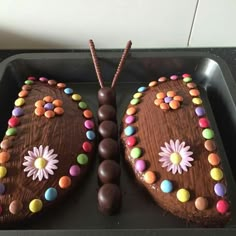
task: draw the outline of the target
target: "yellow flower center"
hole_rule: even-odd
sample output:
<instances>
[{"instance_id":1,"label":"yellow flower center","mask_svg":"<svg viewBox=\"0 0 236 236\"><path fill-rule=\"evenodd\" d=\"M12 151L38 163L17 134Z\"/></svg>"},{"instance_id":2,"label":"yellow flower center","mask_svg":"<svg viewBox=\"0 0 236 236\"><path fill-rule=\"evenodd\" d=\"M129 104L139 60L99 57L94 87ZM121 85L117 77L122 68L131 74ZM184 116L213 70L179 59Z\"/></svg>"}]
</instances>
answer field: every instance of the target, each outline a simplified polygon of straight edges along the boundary
<instances>
[{"instance_id":1,"label":"yellow flower center","mask_svg":"<svg viewBox=\"0 0 236 236\"><path fill-rule=\"evenodd\" d=\"M181 162L182 158L180 154L176 152L173 152L170 156L170 160L172 163L177 165L178 164Z\"/></svg>"},{"instance_id":2,"label":"yellow flower center","mask_svg":"<svg viewBox=\"0 0 236 236\"><path fill-rule=\"evenodd\" d=\"M40 157L39 157L35 160L34 164L35 168L40 169L42 169L46 166L47 162L44 158Z\"/></svg>"}]
</instances>

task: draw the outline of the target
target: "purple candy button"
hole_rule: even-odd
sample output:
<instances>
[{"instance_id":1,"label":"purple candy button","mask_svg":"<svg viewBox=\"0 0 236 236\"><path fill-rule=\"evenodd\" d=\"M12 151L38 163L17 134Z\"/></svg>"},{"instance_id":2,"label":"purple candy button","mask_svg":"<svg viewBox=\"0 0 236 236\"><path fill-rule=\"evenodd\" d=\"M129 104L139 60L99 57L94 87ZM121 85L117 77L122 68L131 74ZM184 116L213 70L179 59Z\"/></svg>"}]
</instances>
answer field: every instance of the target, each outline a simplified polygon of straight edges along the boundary
<instances>
[{"instance_id":1,"label":"purple candy button","mask_svg":"<svg viewBox=\"0 0 236 236\"><path fill-rule=\"evenodd\" d=\"M94 127L94 122L91 120L87 120L84 122L84 126L88 129L93 129Z\"/></svg>"},{"instance_id":2,"label":"purple candy button","mask_svg":"<svg viewBox=\"0 0 236 236\"><path fill-rule=\"evenodd\" d=\"M196 115L199 117L206 115L205 114L205 109L202 107L196 107L195 110Z\"/></svg>"},{"instance_id":3,"label":"purple candy button","mask_svg":"<svg viewBox=\"0 0 236 236\"><path fill-rule=\"evenodd\" d=\"M226 187L221 183L216 183L214 187L215 194L218 196L223 197L226 193Z\"/></svg>"},{"instance_id":4,"label":"purple candy button","mask_svg":"<svg viewBox=\"0 0 236 236\"><path fill-rule=\"evenodd\" d=\"M178 76L177 75L174 75L170 76L170 79L173 80L177 80L178 78Z\"/></svg>"},{"instance_id":5,"label":"purple candy button","mask_svg":"<svg viewBox=\"0 0 236 236\"><path fill-rule=\"evenodd\" d=\"M170 101L174 100L170 97L165 97L164 100L165 103L170 103Z\"/></svg>"},{"instance_id":6,"label":"purple candy button","mask_svg":"<svg viewBox=\"0 0 236 236\"><path fill-rule=\"evenodd\" d=\"M69 170L70 175L73 176L78 176L80 173L80 167L77 165L72 165Z\"/></svg>"},{"instance_id":7,"label":"purple candy button","mask_svg":"<svg viewBox=\"0 0 236 236\"><path fill-rule=\"evenodd\" d=\"M54 109L54 105L51 103L46 103L44 106L45 110L53 110Z\"/></svg>"},{"instance_id":8,"label":"purple candy button","mask_svg":"<svg viewBox=\"0 0 236 236\"><path fill-rule=\"evenodd\" d=\"M135 122L135 116L127 116L125 119L125 123L127 124L131 124Z\"/></svg>"},{"instance_id":9,"label":"purple candy button","mask_svg":"<svg viewBox=\"0 0 236 236\"><path fill-rule=\"evenodd\" d=\"M140 159L141 160L137 160L135 163L135 169L140 172L141 172L145 171L146 167L146 165L145 161Z\"/></svg>"},{"instance_id":10,"label":"purple candy button","mask_svg":"<svg viewBox=\"0 0 236 236\"><path fill-rule=\"evenodd\" d=\"M2 183L0 183L0 195L3 195L5 192L5 185Z\"/></svg>"},{"instance_id":11,"label":"purple candy button","mask_svg":"<svg viewBox=\"0 0 236 236\"><path fill-rule=\"evenodd\" d=\"M17 107L13 109L12 114L12 115L17 117L20 116L24 115L24 112L22 108L18 107Z\"/></svg>"}]
</instances>

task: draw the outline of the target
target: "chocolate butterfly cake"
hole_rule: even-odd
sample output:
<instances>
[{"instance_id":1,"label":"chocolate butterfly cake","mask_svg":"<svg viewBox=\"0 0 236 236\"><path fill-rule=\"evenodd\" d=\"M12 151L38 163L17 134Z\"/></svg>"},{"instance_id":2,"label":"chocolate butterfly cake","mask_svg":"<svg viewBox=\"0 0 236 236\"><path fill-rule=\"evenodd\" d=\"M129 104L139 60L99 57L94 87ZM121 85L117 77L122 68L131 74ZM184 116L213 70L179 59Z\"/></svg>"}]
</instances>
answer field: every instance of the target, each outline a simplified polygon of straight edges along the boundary
<instances>
[{"instance_id":1,"label":"chocolate butterfly cake","mask_svg":"<svg viewBox=\"0 0 236 236\"><path fill-rule=\"evenodd\" d=\"M177 216L193 222L208 226L221 226L227 223L230 218L230 205L227 195L227 185L221 163L221 156L218 150L215 140L215 134L212 128L199 90L189 74L185 74L181 76L172 75L169 79L162 77L155 81L150 82L147 87L140 87L133 96L122 120L122 130L121 139L124 149L125 159L133 172L137 181L146 189L157 203L159 205L166 210Z\"/></svg>"},{"instance_id":2,"label":"chocolate butterfly cake","mask_svg":"<svg viewBox=\"0 0 236 236\"><path fill-rule=\"evenodd\" d=\"M89 169L90 164L94 158L95 141L96 137L95 129L95 125L92 112L88 108L87 104L83 101L81 95L74 92L72 88L67 87L65 83L58 83L54 80L49 80L44 77L40 77L38 81L34 76L30 76L25 82L15 101L15 105L8 123L8 128L0 145L0 223L5 224L23 220L37 214L64 197L72 189L76 186Z\"/></svg>"}]
</instances>

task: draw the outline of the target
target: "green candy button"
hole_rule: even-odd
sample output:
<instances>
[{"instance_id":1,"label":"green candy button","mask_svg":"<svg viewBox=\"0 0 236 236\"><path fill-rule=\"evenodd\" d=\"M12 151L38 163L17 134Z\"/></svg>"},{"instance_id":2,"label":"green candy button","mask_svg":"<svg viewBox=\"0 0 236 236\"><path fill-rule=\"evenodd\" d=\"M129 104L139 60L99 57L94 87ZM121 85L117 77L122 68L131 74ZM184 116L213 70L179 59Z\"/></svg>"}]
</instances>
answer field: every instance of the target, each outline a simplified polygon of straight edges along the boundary
<instances>
[{"instance_id":1,"label":"green candy button","mask_svg":"<svg viewBox=\"0 0 236 236\"><path fill-rule=\"evenodd\" d=\"M193 81L192 80L192 78L188 77L186 77L182 80L186 83Z\"/></svg>"},{"instance_id":2,"label":"green candy button","mask_svg":"<svg viewBox=\"0 0 236 236\"><path fill-rule=\"evenodd\" d=\"M87 108L87 104L84 102L79 102L78 105L79 108L84 110L85 109Z\"/></svg>"},{"instance_id":3,"label":"green candy button","mask_svg":"<svg viewBox=\"0 0 236 236\"><path fill-rule=\"evenodd\" d=\"M142 154L142 150L140 148L136 147L132 149L130 153L131 157L135 159L140 157Z\"/></svg>"},{"instance_id":4,"label":"green candy button","mask_svg":"<svg viewBox=\"0 0 236 236\"><path fill-rule=\"evenodd\" d=\"M214 131L208 128L204 129L202 132L202 136L206 139L212 139L214 136Z\"/></svg>"},{"instance_id":5,"label":"green candy button","mask_svg":"<svg viewBox=\"0 0 236 236\"><path fill-rule=\"evenodd\" d=\"M130 103L132 105L136 105L141 101L137 98L135 98L131 100Z\"/></svg>"},{"instance_id":6,"label":"green candy button","mask_svg":"<svg viewBox=\"0 0 236 236\"><path fill-rule=\"evenodd\" d=\"M26 80L24 83L27 85L32 85L34 82L31 80Z\"/></svg>"},{"instance_id":7,"label":"green candy button","mask_svg":"<svg viewBox=\"0 0 236 236\"><path fill-rule=\"evenodd\" d=\"M88 162L88 156L85 154L79 154L77 157L77 162L81 165L86 165Z\"/></svg>"},{"instance_id":8,"label":"green candy button","mask_svg":"<svg viewBox=\"0 0 236 236\"><path fill-rule=\"evenodd\" d=\"M15 128L9 128L8 130L7 128L6 135L7 136L15 136L17 133L17 129Z\"/></svg>"}]
</instances>

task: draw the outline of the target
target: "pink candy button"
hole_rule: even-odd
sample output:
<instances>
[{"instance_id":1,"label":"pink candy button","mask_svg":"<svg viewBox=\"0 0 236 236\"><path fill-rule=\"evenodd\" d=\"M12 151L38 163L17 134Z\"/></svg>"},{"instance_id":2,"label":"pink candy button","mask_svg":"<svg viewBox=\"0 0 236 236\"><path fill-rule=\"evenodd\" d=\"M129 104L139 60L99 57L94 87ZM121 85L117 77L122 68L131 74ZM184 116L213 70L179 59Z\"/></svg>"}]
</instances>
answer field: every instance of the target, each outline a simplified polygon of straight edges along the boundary
<instances>
[{"instance_id":1,"label":"pink candy button","mask_svg":"<svg viewBox=\"0 0 236 236\"><path fill-rule=\"evenodd\" d=\"M127 124L131 124L135 122L135 116L127 116L125 119L125 123Z\"/></svg>"}]
</instances>

